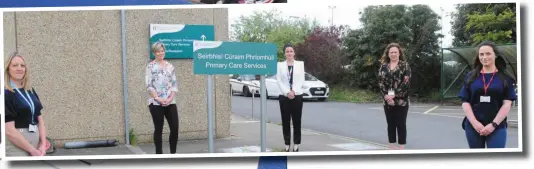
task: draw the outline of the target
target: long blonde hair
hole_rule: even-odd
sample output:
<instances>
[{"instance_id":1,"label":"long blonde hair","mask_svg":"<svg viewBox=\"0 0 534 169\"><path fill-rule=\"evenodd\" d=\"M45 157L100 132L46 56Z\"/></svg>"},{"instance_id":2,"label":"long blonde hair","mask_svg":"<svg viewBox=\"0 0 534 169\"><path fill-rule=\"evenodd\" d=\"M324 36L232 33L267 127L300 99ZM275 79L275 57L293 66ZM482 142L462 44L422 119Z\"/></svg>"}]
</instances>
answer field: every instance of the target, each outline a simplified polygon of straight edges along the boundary
<instances>
[{"instance_id":1,"label":"long blonde hair","mask_svg":"<svg viewBox=\"0 0 534 169\"><path fill-rule=\"evenodd\" d=\"M31 89L31 87L29 83L30 82L29 77L29 70L27 65L24 59L24 57L17 52L12 52L14 53L11 53L7 62L5 65L4 74L4 87L10 91L14 93L13 88L11 85L11 78L9 72L9 68L13 59L16 57L20 57L23 61L26 66L25 67L25 72L24 76L22 80L22 84L23 88L27 91Z\"/></svg>"}]
</instances>

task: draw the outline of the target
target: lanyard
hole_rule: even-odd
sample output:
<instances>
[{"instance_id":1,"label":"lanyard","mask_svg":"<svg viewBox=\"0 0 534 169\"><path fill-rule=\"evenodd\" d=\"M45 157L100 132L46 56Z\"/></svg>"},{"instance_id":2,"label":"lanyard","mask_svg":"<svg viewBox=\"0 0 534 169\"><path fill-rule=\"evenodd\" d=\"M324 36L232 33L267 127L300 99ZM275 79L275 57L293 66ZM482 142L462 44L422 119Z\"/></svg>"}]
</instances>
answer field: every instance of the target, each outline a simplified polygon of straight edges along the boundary
<instances>
[{"instance_id":1,"label":"lanyard","mask_svg":"<svg viewBox=\"0 0 534 169\"><path fill-rule=\"evenodd\" d=\"M21 91L17 88L15 84L11 81L11 85L28 104L30 107L32 116L31 117L31 123L32 125L36 124L34 122L34 113L35 109L34 108L34 104L32 98L30 96L27 91L25 91L26 95L28 98L28 99L23 95Z\"/></svg>"},{"instance_id":2,"label":"lanyard","mask_svg":"<svg viewBox=\"0 0 534 169\"><path fill-rule=\"evenodd\" d=\"M495 69L491 78L488 84L486 86L485 76L486 75L482 74L482 78L484 87L484 95L487 95L487 90L489 87L491 83L492 82L497 70L498 69ZM481 73L484 73L484 71L482 68Z\"/></svg>"},{"instance_id":3,"label":"lanyard","mask_svg":"<svg viewBox=\"0 0 534 169\"><path fill-rule=\"evenodd\" d=\"M290 86L290 89L292 89L292 84L291 79L294 67L293 65L289 70L288 73L288 78Z\"/></svg>"}]
</instances>

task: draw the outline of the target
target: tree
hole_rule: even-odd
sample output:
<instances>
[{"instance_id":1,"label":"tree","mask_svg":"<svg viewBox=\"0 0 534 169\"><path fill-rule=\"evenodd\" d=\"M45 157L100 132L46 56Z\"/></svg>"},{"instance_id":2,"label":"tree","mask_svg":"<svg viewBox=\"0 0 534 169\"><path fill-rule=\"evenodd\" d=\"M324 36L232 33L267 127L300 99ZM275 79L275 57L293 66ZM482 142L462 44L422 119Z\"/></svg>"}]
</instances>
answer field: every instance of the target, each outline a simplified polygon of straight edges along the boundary
<instances>
[{"instance_id":1,"label":"tree","mask_svg":"<svg viewBox=\"0 0 534 169\"><path fill-rule=\"evenodd\" d=\"M416 5L411 7L408 16L412 18L412 21L410 27L413 37L411 42L405 47L407 48L406 55L409 61L410 66L412 70L412 79L411 81L412 91L421 95L429 95L429 92L436 91L440 86L440 59L441 53L439 39L444 36L436 32L441 31L441 26L439 24L440 17L429 7L425 5Z\"/></svg>"},{"instance_id":2,"label":"tree","mask_svg":"<svg viewBox=\"0 0 534 169\"><path fill-rule=\"evenodd\" d=\"M261 12L255 11L252 15L248 16L240 16L235 23L231 25L231 39L235 41L254 42L265 42L267 39L267 33L277 27L283 22L281 18L277 16L277 10L273 10L271 11L265 11Z\"/></svg>"},{"instance_id":3,"label":"tree","mask_svg":"<svg viewBox=\"0 0 534 169\"><path fill-rule=\"evenodd\" d=\"M347 30L345 26L331 26L329 27L316 27L306 38L303 43L298 44L295 48L296 58L305 62L305 70L309 73L326 82L326 83L333 84L340 82L343 72L343 68L342 68L344 61L341 53L342 47L342 42L341 37L346 30Z\"/></svg>"},{"instance_id":4,"label":"tree","mask_svg":"<svg viewBox=\"0 0 534 169\"><path fill-rule=\"evenodd\" d=\"M291 43L295 45L303 42L307 35L318 25L317 21L305 18L293 17L286 18L281 16L281 12L275 9L273 10L260 12L256 10L251 16L242 16L235 22L237 23L231 25L231 39L235 41L248 42L265 42L278 44L278 57L280 61L285 57L283 54L283 46L288 43Z\"/></svg>"},{"instance_id":5,"label":"tree","mask_svg":"<svg viewBox=\"0 0 534 169\"><path fill-rule=\"evenodd\" d=\"M485 13L476 12L467 16L468 20L464 31L471 31L476 33L471 35L472 41L472 45L475 45L487 40L491 40L498 44L515 43L515 39L512 39L512 35L515 31L516 20L515 17L515 11L511 11L511 8L507 8L501 13L497 14L488 9Z\"/></svg>"},{"instance_id":6,"label":"tree","mask_svg":"<svg viewBox=\"0 0 534 169\"><path fill-rule=\"evenodd\" d=\"M453 42L453 46L458 47L469 46L476 45L480 39L489 40L493 39L503 43L517 43L516 34L515 14L516 8L516 3L490 3L488 4L462 4L456 6L456 12L452 13L453 21L450 23L453 25L451 32L454 37ZM503 22L494 22L498 20ZM469 21L471 26L468 26Z\"/></svg>"},{"instance_id":7,"label":"tree","mask_svg":"<svg viewBox=\"0 0 534 169\"><path fill-rule=\"evenodd\" d=\"M360 19L360 21L364 28L350 31L344 41L346 57L351 61L352 69L348 75L348 79L347 80L351 82L349 85L361 88L374 89L378 89L377 80L377 75L380 57L382 56L385 47L392 42L396 42L404 46L411 41L412 35L407 24L411 21L409 17L405 17L406 13L406 7L402 5L397 5L393 6L390 5L386 6L370 6L364 9Z\"/></svg>"},{"instance_id":8,"label":"tree","mask_svg":"<svg viewBox=\"0 0 534 169\"><path fill-rule=\"evenodd\" d=\"M441 29L438 23L439 16L426 5L417 5L409 7L402 5L389 5L385 6L372 6L365 8L360 19L363 25L363 28L351 31L344 40L345 50L344 48L345 57L351 61L352 67L348 75L346 80L350 81L350 85L355 87L378 90L377 75L381 57L384 53L385 47L392 42L399 43L405 50L404 54L412 69L412 88L415 92L424 93L439 88L439 54L440 50L438 42L442 34L435 33Z\"/></svg>"}]
</instances>

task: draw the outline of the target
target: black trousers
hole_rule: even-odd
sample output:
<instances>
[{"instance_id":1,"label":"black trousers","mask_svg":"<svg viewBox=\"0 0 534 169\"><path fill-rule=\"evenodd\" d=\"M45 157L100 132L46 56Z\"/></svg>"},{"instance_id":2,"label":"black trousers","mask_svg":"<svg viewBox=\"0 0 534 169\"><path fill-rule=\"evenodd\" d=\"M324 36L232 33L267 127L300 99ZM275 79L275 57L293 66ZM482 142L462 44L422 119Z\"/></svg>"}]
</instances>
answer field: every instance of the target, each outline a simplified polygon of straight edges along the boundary
<instances>
[{"instance_id":1,"label":"black trousers","mask_svg":"<svg viewBox=\"0 0 534 169\"><path fill-rule=\"evenodd\" d=\"M163 154L162 149L162 135L164 123L164 117L166 118L170 129L169 139L170 149L171 155L176 153L178 138L179 121L177 109L176 104L172 104L165 107L157 105L150 104L149 109L152 116L154 127L154 133L153 137L156 151L156 154Z\"/></svg>"},{"instance_id":2,"label":"black trousers","mask_svg":"<svg viewBox=\"0 0 534 169\"><path fill-rule=\"evenodd\" d=\"M294 144L301 144L301 121L303 104L302 95L296 95L294 99L290 99L285 96L281 95L279 97L279 102L282 122L283 132L284 141L285 145L290 145L291 135L291 131L290 124L291 120L293 124L293 134L294 138L293 140Z\"/></svg>"},{"instance_id":3,"label":"black trousers","mask_svg":"<svg viewBox=\"0 0 534 169\"><path fill-rule=\"evenodd\" d=\"M402 145L406 144L407 131L406 126L406 122L409 106L410 105L402 106L397 106L399 105L394 106L384 105L384 107L386 118L387 124L387 128L389 143L396 143L397 141L397 133L398 135L398 143Z\"/></svg>"}]
</instances>

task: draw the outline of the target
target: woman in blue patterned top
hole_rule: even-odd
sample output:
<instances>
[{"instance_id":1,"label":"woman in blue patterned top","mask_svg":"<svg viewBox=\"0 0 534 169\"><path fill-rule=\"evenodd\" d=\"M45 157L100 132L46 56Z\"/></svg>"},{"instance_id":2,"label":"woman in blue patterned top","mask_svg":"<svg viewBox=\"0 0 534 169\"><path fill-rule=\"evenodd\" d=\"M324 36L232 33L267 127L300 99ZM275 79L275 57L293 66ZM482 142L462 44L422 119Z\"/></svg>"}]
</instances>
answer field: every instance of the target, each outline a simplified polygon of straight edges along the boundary
<instances>
[{"instance_id":1,"label":"woman in blue patterned top","mask_svg":"<svg viewBox=\"0 0 534 169\"><path fill-rule=\"evenodd\" d=\"M152 116L154 127L154 133L153 137L156 151L156 154L162 154L162 134L164 121L164 117L166 118L170 128L169 141L171 154L175 154L177 145L178 137L179 119L176 104L175 95L177 91L177 84L174 66L168 62L164 60L165 54L165 48L164 44L160 42L157 42L152 45L152 51L155 57L156 58L147 65L145 78L146 80L146 86L150 96L148 99L148 104L150 112Z\"/></svg>"},{"instance_id":2,"label":"woman in blue patterned top","mask_svg":"<svg viewBox=\"0 0 534 169\"><path fill-rule=\"evenodd\" d=\"M496 47L492 42L482 42L479 46L472 71L468 73L464 80L464 84L459 94L462 101L462 107L465 113L465 117L462 126L464 128L468 144L470 148L504 148L506 144L507 129L507 116L511 108L512 103L517 97L513 87L514 81L511 77L505 74L506 64Z\"/></svg>"}]
</instances>

